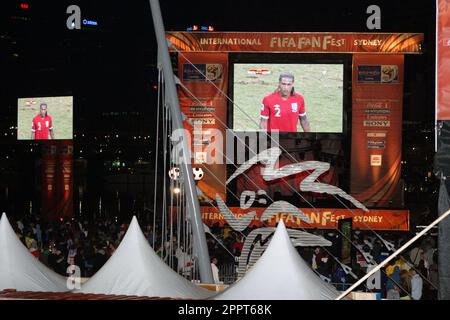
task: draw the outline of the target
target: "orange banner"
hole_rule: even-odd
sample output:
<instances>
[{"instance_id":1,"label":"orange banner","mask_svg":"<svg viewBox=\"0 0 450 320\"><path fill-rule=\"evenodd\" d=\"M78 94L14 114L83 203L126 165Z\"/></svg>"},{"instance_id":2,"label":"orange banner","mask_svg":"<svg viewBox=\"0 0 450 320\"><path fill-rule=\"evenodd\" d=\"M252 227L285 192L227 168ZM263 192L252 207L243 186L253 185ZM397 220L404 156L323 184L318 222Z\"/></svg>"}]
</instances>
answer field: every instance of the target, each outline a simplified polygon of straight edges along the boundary
<instances>
[{"instance_id":1,"label":"orange banner","mask_svg":"<svg viewBox=\"0 0 450 320\"><path fill-rule=\"evenodd\" d=\"M351 181L350 194L368 207L385 207L389 206L398 207L402 205L400 185L402 145L402 124L404 55L353 55L352 107L352 141L351 164Z\"/></svg>"},{"instance_id":2,"label":"orange banner","mask_svg":"<svg viewBox=\"0 0 450 320\"><path fill-rule=\"evenodd\" d=\"M436 46L437 60L437 84L436 88L437 92L436 111L436 120L450 120L450 3L446 0L437 0L438 9L437 20L437 42Z\"/></svg>"},{"instance_id":3,"label":"orange banner","mask_svg":"<svg viewBox=\"0 0 450 320\"><path fill-rule=\"evenodd\" d=\"M279 213L264 221L259 220L267 208L260 208L242 209L238 207L230 207L229 210L238 218L255 211L256 215L249 225L251 227L274 227L278 223L280 219L283 219L287 227L292 228L338 229L338 220L348 218L353 218L353 229L368 230L384 230L409 231L409 210L371 210L368 212L357 209L347 210L349 209L321 209L299 208L309 219L311 223L307 223L290 214L284 213ZM204 223L210 226L218 222L222 226L227 222L217 208L202 206L201 210Z\"/></svg>"},{"instance_id":4,"label":"orange banner","mask_svg":"<svg viewBox=\"0 0 450 320\"><path fill-rule=\"evenodd\" d=\"M59 217L64 217L68 218L73 216L73 141L44 141L42 147L43 152L42 159L42 172L43 176L42 185L42 215L44 219L53 220Z\"/></svg>"},{"instance_id":5,"label":"orange banner","mask_svg":"<svg viewBox=\"0 0 450 320\"><path fill-rule=\"evenodd\" d=\"M57 212L60 217L71 218L73 215L73 141L60 141L59 144L58 171L58 197Z\"/></svg>"},{"instance_id":6,"label":"orange banner","mask_svg":"<svg viewBox=\"0 0 450 320\"><path fill-rule=\"evenodd\" d=\"M303 52L355 53L421 53L421 44L423 40L423 34L419 33L280 33L272 32L268 33L256 32L166 32L166 38L176 47L169 47L173 51L177 50L187 52L290 52L294 53Z\"/></svg>"},{"instance_id":7,"label":"orange banner","mask_svg":"<svg viewBox=\"0 0 450 320\"><path fill-rule=\"evenodd\" d=\"M203 194L199 199L207 201L215 199L217 193L225 200L226 165L224 160L222 144L214 144L222 139L225 135L227 116L228 61L228 55L219 53L187 53L179 57L178 76L183 85L178 90L181 111L188 118L184 122L185 127L190 133L190 141L192 149L193 167L201 167L204 172L203 179L197 183Z\"/></svg>"},{"instance_id":8,"label":"orange banner","mask_svg":"<svg viewBox=\"0 0 450 320\"><path fill-rule=\"evenodd\" d=\"M57 143L54 141L48 140L42 142L42 217L47 220L51 220L56 218L57 181Z\"/></svg>"}]
</instances>

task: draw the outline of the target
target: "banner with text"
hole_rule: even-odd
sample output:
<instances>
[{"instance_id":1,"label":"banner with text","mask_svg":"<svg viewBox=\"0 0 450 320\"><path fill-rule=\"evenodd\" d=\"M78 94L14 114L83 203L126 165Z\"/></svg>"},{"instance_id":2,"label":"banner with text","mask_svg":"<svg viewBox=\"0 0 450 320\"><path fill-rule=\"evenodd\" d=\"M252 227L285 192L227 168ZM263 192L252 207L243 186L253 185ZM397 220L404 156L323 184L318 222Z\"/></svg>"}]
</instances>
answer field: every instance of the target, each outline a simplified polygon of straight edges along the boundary
<instances>
[{"instance_id":1,"label":"banner with text","mask_svg":"<svg viewBox=\"0 0 450 320\"><path fill-rule=\"evenodd\" d=\"M299 208L309 219L310 223L301 220L292 214L280 212L263 221L260 219L263 215L266 208L260 208L242 209L238 207L228 207L235 217L239 219L254 212L256 213L254 217L249 223L249 227L274 227L282 218L288 228L294 228L338 229L338 220L348 218L352 218L353 222L353 229L368 230L386 230L409 231L409 210L374 210L366 211L358 209L349 210L347 209L323 209ZM210 226L217 223L222 226L228 222L226 220L217 208L213 207L202 206L201 210L204 223Z\"/></svg>"},{"instance_id":2,"label":"banner with text","mask_svg":"<svg viewBox=\"0 0 450 320\"><path fill-rule=\"evenodd\" d=\"M352 138L351 161L351 182L350 191L351 195L369 207L401 206L400 178L401 174L402 123L404 55L353 55L352 107Z\"/></svg>"},{"instance_id":3,"label":"banner with text","mask_svg":"<svg viewBox=\"0 0 450 320\"><path fill-rule=\"evenodd\" d=\"M423 39L423 33L312 33L244 32L166 32L166 38L174 45L169 49L173 51L196 52L290 52L294 53L305 52L358 53L421 53L421 46Z\"/></svg>"},{"instance_id":4,"label":"banner with text","mask_svg":"<svg viewBox=\"0 0 450 320\"><path fill-rule=\"evenodd\" d=\"M219 53L186 53L178 56L178 76L183 85L179 87L178 93L181 111L186 117L184 125L190 134L190 142L192 153L192 166L202 168L204 173L198 185L202 192L199 198L206 201L214 200L217 193L225 200L226 165L224 159L224 144L222 144L225 134L227 119L228 61L228 55Z\"/></svg>"}]
</instances>

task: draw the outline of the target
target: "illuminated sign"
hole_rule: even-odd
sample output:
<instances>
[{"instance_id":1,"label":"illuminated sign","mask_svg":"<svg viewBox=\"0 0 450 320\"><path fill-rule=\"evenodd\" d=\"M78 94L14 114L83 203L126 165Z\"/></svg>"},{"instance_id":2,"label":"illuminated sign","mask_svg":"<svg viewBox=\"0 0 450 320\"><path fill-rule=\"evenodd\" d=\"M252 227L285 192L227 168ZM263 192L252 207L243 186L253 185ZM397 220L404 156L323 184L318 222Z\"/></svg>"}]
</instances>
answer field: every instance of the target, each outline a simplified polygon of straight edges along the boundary
<instances>
[{"instance_id":1,"label":"illuminated sign","mask_svg":"<svg viewBox=\"0 0 450 320\"><path fill-rule=\"evenodd\" d=\"M370 159L371 166L381 166L382 164L382 155L372 155L371 154Z\"/></svg>"},{"instance_id":2,"label":"illuminated sign","mask_svg":"<svg viewBox=\"0 0 450 320\"><path fill-rule=\"evenodd\" d=\"M84 24L82 25L88 25L97 26L98 24L98 22L96 21L91 20L83 19L82 23Z\"/></svg>"},{"instance_id":3,"label":"illuminated sign","mask_svg":"<svg viewBox=\"0 0 450 320\"><path fill-rule=\"evenodd\" d=\"M367 135L367 137L374 138L385 138L386 136L386 132L368 132Z\"/></svg>"},{"instance_id":4,"label":"illuminated sign","mask_svg":"<svg viewBox=\"0 0 450 320\"><path fill-rule=\"evenodd\" d=\"M79 30L81 29L81 25L88 26L98 26L98 21L86 19L81 20L81 9L79 6L75 5L71 5L67 7L66 12L66 13L71 15L66 19L66 25L69 30Z\"/></svg>"}]
</instances>

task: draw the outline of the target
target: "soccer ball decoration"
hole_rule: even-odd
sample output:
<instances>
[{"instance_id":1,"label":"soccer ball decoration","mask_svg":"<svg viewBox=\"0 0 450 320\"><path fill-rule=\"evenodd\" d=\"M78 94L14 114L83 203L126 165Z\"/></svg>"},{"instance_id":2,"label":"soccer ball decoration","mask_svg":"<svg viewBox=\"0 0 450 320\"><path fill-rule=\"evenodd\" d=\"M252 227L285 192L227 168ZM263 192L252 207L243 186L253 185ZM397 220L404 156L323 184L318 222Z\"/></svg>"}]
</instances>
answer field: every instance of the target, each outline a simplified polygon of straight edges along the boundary
<instances>
[{"instance_id":1,"label":"soccer ball decoration","mask_svg":"<svg viewBox=\"0 0 450 320\"><path fill-rule=\"evenodd\" d=\"M176 167L174 167L169 170L169 177L173 180L178 180L178 177L179 179L181 173L180 168Z\"/></svg>"},{"instance_id":2,"label":"soccer ball decoration","mask_svg":"<svg viewBox=\"0 0 450 320\"><path fill-rule=\"evenodd\" d=\"M198 167L194 167L196 168L193 168L193 174L194 178L196 181L200 180L204 177L204 173L202 169L203 168Z\"/></svg>"},{"instance_id":3,"label":"soccer ball decoration","mask_svg":"<svg viewBox=\"0 0 450 320\"><path fill-rule=\"evenodd\" d=\"M172 167L168 172L170 179L174 180L178 180L179 179L181 175L181 171L180 168L176 167ZM197 167L193 168L192 167L194 179L197 181L202 179L204 177L204 173L202 169L203 168Z\"/></svg>"}]
</instances>

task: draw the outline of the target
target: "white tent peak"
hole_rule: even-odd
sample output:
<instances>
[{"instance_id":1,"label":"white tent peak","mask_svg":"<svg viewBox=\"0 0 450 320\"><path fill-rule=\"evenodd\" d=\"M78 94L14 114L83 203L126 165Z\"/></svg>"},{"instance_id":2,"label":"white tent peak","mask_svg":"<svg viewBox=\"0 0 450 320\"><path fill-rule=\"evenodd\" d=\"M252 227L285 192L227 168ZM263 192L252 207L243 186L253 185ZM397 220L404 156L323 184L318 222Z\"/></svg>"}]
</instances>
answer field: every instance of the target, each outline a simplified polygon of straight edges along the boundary
<instances>
[{"instance_id":1,"label":"white tent peak","mask_svg":"<svg viewBox=\"0 0 450 320\"><path fill-rule=\"evenodd\" d=\"M280 219L280 220L277 226L276 232L284 233L282 232L285 231L287 236L287 232L285 224L283 219Z\"/></svg>"},{"instance_id":2,"label":"white tent peak","mask_svg":"<svg viewBox=\"0 0 450 320\"><path fill-rule=\"evenodd\" d=\"M20 241L10 224L4 211L0 220L0 290L9 289L15 289L19 291L63 292L68 290L66 282L66 278L56 273L48 268L32 255Z\"/></svg>"},{"instance_id":3,"label":"white tent peak","mask_svg":"<svg viewBox=\"0 0 450 320\"><path fill-rule=\"evenodd\" d=\"M331 285L323 281L310 267L297 252L290 239L283 220L280 221L265 252L247 273L239 280L223 292L215 296L214 299L221 300L324 300L335 299L339 294L337 290Z\"/></svg>"},{"instance_id":4,"label":"white tent peak","mask_svg":"<svg viewBox=\"0 0 450 320\"><path fill-rule=\"evenodd\" d=\"M283 219L280 220L267 248L265 254L270 255L284 253L286 257L298 258L297 257L301 258L298 253L294 246L293 246L285 225ZM302 260L304 263L303 259Z\"/></svg>"},{"instance_id":5,"label":"white tent peak","mask_svg":"<svg viewBox=\"0 0 450 320\"><path fill-rule=\"evenodd\" d=\"M141 230L135 216L134 216L119 246L114 253L102 268L86 283L82 287L80 292L86 293L147 296L158 297L185 298L203 299L211 295L212 292L198 287L181 276L164 263L151 247Z\"/></svg>"},{"instance_id":6,"label":"white tent peak","mask_svg":"<svg viewBox=\"0 0 450 320\"><path fill-rule=\"evenodd\" d=\"M139 226L136 216L134 216L133 215L132 220L130 224L131 227L132 225L138 227L139 229Z\"/></svg>"}]
</instances>

